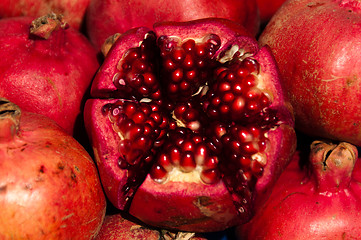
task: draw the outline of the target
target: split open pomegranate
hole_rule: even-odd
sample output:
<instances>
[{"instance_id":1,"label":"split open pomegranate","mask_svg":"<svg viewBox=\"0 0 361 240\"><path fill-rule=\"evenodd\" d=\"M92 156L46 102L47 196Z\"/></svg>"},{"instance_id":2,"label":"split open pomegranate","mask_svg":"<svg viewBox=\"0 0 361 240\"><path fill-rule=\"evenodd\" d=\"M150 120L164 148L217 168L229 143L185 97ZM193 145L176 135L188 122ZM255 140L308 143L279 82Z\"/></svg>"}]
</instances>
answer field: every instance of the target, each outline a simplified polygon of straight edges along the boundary
<instances>
[{"instance_id":1,"label":"split open pomegranate","mask_svg":"<svg viewBox=\"0 0 361 240\"><path fill-rule=\"evenodd\" d=\"M259 49L257 41L241 26L231 21L220 19L202 19L183 23L169 22L155 24L153 30L143 27L130 30L119 37L108 53L93 82L91 93L94 99L88 100L85 107L85 122L94 150L104 189L109 199L117 208L125 210L149 225L164 228L195 232L218 231L249 220L271 190L272 186L288 162L295 149L295 135L292 115L279 83L278 70L272 55L267 47Z\"/></svg>"}]
</instances>

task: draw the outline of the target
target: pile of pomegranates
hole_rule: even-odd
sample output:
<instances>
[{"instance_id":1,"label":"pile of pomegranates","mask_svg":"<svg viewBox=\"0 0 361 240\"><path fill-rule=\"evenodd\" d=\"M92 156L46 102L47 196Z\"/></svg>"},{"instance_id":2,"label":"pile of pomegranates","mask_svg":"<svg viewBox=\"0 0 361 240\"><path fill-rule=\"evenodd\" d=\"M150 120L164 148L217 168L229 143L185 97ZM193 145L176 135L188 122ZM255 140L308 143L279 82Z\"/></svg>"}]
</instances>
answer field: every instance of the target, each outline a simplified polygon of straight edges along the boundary
<instances>
[{"instance_id":1,"label":"pile of pomegranates","mask_svg":"<svg viewBox=\"0 0 361 240\"><path fill-rule=\"evenodd\" d=\"M360 85L361 65L361 0L223 0L148 1L140 0L46 0L4 0L0 5L0 108L0 239L82 239L86 240L155 239L169 240L356 239L361 237L359 219L361 208L360 190L361 170L358 152L361 146L361 111L358 102L361 97Z\"/></svg>"}]
</instances>

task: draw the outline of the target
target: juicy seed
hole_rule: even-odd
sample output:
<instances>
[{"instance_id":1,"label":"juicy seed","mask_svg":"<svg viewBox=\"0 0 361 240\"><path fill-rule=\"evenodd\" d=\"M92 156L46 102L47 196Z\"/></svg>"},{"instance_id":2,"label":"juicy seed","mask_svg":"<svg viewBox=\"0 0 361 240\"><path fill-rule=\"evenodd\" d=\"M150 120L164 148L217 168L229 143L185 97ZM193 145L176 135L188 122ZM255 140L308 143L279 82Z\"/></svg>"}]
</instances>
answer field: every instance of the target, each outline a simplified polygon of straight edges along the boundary
<instances>
[{"instance_id":1,"label":"juicy seed","mask_svg":"<svg viewBox=\"0 0 361 240\"><path fill-rule=\"evenodd\" d=\"M156 162L152 168L151 177L160 181L165 181L169 174L162 174L163 170L167 172L171 171L175 168L182 172L187 173L194 171L198 166L201 170L200 175L201 180L206 184L212 184L219 181L221 176L218 169L218 159L207 146L205 143L206 139L205 137L193 132L190 129L179 127L174 130L169 132L167 141L156 158ZM161 178L158 176L164 176Z\"/></svg>"},{"instance_id":2,"label":"juicy seed","mask_svg":"<svg viewBox=\"0 0 361 240\"><path fill-rule=\"evenodd\" d=\"M172 37L161 37L161 41L158 41L161 52L162 60L162 68L163 66L162 75L163 85L168 93L169 98L175 101L188 99L197 92L199 88L207 82L212 76L210 69L214 68L217 60L213 59L216 52L220 47L221 43L219 37L216 35L212 34L206 36L199 42L192 40L187 40L183 42L179 39Z\"/></svg>"},{"instance_id":3,"label":"juicy seed","mask_svg":"<svg viewBox=\"0 0 361 240\"><path fill-rule=\"evenodd\" d=\"M155 48L156 38L154 34L149 34L147 38L144 39L140 47L129 49L120 60L118 64L118 68L119 72L114 75L113 80L115 86L119 91L120 94L124 97L130 98L132 95L139 99L146 97L154 99L159 99L161 98L159 82L156 77L157 73L157 66L154 65L156 56L153 52Z\"/></svg>"},{"instance_id":4,"label":"juicy seed","mask_svg":"<svg viewBox=\"0 0 361 240\"><path fill-rule=\"evenodd\" d=\"M167 127L167 120L163 117L161 112L157 111L158 107L156 105L149 103L140 103L135 101L119 100L113 104L106 105L105 107L104 113L108 114L109 118L113 125L113 129L117 132L120 138L118 149L120 154L119 161L119 166L122 168L126 168L131 165L138 165L142 160L150 155L152 150L155 146L154 143L160 141L164 138L165 134L164 132Z\"/></svg>"},{"instance_id":5,"label":"juicy seed","mask_svg":"<svg viewBox=\"0 0 361 240\"><path fill-rule=\"evenodd\" d=\"M258 82L256 74L259 72L259 64L254 60L250 58L246 58L241 62L232 62L228 68L223 67L215 71L217 81L214 82L210 89L204 97L204 110L211 119L225 119L229 121L241 122L266 108L270 106L271 102L267 95L257 88Z\"/></svg>"}]
</instances>

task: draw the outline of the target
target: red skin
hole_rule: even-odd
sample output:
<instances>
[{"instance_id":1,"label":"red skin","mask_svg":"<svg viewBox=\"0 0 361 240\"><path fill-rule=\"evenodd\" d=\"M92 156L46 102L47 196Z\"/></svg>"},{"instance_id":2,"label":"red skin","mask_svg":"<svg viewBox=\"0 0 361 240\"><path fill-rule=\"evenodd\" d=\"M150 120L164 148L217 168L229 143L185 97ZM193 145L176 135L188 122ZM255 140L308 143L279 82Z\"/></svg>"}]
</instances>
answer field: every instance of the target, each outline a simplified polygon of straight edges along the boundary
<instances>
[{"instance_id":1,"label":"red skin","mask_svg":"<svg viewBox=\"0 0 361 240\"><path fill-rule=\"evenodd\" d=\"M65 29L61 28L52 32L47 40L34 37L29 35L29 28L33 18L27 17L19 17L15 18L0 19L0 46L1 44L0 54L2 57L0 61L0 96L4 97L12 101L24 110L43 114L54 120L71 135L77 131L80 125L76 125L81 117L82 103L84 97L93 77L99 66L95 50L88 40L76 30L70 27ZM39 32L44 35L48 30Z\"/></svg>"},{"instance_id":2,"label":"red skin","mask_svg":"<svg viewBox=\"0 0 361 240\"><path fill-rule=\"evenodd\" d=\"M123 213L118 213L111 215L106 215L102 226L95 240L145 240L172 239L163 237L163 235L170 236L176 236L182 234L186 234L189 238L184 238L184 239L195 240L207 240L203 237L197 236L190 237L194 233L174 233L157 229L151 228L141 223L123 217Z\"/></svg>"},{"instance_id":3,"label":"red skin","mask_svg":"<svg viewBox=\"0 0 361 240\"><path fill-rule=\"evenodd\" d=\"M322 170L324 164L320 161L309 168L300 168L298 154L281 175L269 199L264 206L250 222L238 228L239 239L246 240L264 240L269 239L288 240L307 239L314 240L325 239L329 240L348 239L358 239L361 234L361 225L359 219L360 218L361 204L360 196L361 190L361 163L359 159L357 162L357 151L355 147L345 145L344 149L337 152L332 152L326 163L328 169ZM326 153L319 148L317 154L322 155Z\"/></svg>"},{"instance_id":4,"label":"red skin","mask_svg":"<svg viewBox=\"0 0 361 240\"><path fill-rule=\"evenodd\" d=\"M273 1L267 0L257 0L257 2L259 9L261 22L265 24L266 23L268 22L275 13L281 6L286 0L271 0Z\"/></svg>"},{"instance_id":5,"label":"red skin","mask_svg":"<svg viewBox=\"0 0 361 240\"><path fill-rule=\"evenodd\" d=\"M95 240L130 240L128 239L137 240L147 239L150 240L156 240L160 239L160 232L157 230L148 228L126 219L120 214L115 214L113 215L107 215L104 220L103 224L100 230L98 235Z\"/></svg>"},{"instance_id":6,"label":"red skin","mask_svg":"<svg viewBox=\"0 0 361 240\"><path fill-rule=\"evenodd\" d=\"M17 118L6 116L1 105L0 124L0 239L37 239L41 240L56 239L82 239L86 240L93 239L97 234L102 224L106 208L106 203L95 164L83 147L73 138L62 130L55 122L44 116L34 113L22 112L19 127Z\"/></svg>"},{"instance_id":7,"label":"red skin","mask_svg":"<svg viewBox=\"0 0 361 240\"><path fill-rule=\"evenodd\" d=\"M244 25L254 36L259 30L260 22L256 0L227 0L223 1L213 0L197 0L169 1L149 0L151 1L137 0L128 1L122 0L115 1L105 0L91 0L87 14L87 32L93 44L99 49L107 38L116 33L122 33L132 28L143 26L151 28L155 22L170 21L188 21L203 18L216 17L229 19Z\"/></svg>"},{"instance_id":8,"label":"red skin","mask_svg":"<svg viewBox=\"0 0 361 240\"><path fill-rule=\"evenodd\" d=\"M287 2L271 20L260 37L260 44L270 46L278 63L283 80L284 88L288 94L289 99L294 108L296 128L302 132L310 135L351 142L356 145L361 146L361 110L359 102L361 98L361 83L360 79L361 73L361 60L360 56L361 48L361 18L360 1L352 0L323 0L315 2L310 0L292 1Z\"/></svg>"},{"instance_id":9,"label":"red skin","mask_svg":"<svg viewBox=\"0 0 361 240\"><path fill-rule=\"evenodd\" d=\"M88 7L90 0L49 0L45 1L41 0L2 0L0 3L0 18L4 18L20 16L40 17L49 13L54 12L58 14L63 14L65 19L72 27L76 29L80 29L83 23L83 22L87 7Z\"/></svg>"}]
</instances>

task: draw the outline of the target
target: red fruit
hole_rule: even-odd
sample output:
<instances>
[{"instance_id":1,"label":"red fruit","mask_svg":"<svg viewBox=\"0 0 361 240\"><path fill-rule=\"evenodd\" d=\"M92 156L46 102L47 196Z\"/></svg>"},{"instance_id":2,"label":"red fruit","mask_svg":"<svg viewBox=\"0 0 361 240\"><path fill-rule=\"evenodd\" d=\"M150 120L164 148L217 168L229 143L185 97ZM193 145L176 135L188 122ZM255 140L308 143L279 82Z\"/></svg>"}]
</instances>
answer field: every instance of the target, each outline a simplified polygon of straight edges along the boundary
<instances>
[{"instance_id":1,"label":"red fruit","mask_svg":"<svg viewBox=\"0 0 361 240\"><path fill-rule=\"evenodd\" d=\"M358 104L361 98L361 83L360 79L361 73L361 60L360 56L361 50L360 34L361 30L361 6L360 1L352 0L335 0L310 1L306 0L298 1L292 1L287 2L273 18L268 25L260 38L260 43L271 47L279 66L283 81L284 88L295 111L296 129L309 135L349 142L361 146L361 109Z\"/></svg>"},{"instance_id":2,"label":"red fruit","mask_svg":"<svg viewBox=\"0 0 361 240\"><path fill-rule=\"evenodd\" d=\"M79 30L83 23L87 7L88 7L90 0L49 0L45 1L41 0L2 0L0 3L0 18L5 18L23 16L27 16L35 18L43 16L51 12L58 14L62 14L71 27Z\"/></svg>"},{"instance_id":3,"label":"red fruit","mask_svg":"<svg viewBox=\"0 0 361 240\"><path fill-rule=\"evenodd\" d=\"M81 125L75 125L81 116L82 102L93 77L99 66L96 56L96 52L87 39L77 31L67 25L60 16L52 14L32 21L32 18L26 17L9 18L0 20L0 53L2 57L0 61L0 96L4 97L18 105L24 110L43 114L54 120L71 135Z\"/></svg>"},{"instance_id":4,"label":"red fruit","mask_svg":"<svg viewBox=\"0 0 361 240\"><path fill-rule=\"evenodd\" d=\"M273 1L267 0L257 0L257 4L259 9L260 15L261 23L266 24L272 17L282 5L286 0L271 0Z\"/></svg>"},{"instance_id":5,"label":"red fruit","mask_svg":"<svg viewBox=\"0 0 361 240\"><path fill-rule=\"evenodd\" d=\"M119 212L118 214L106 215L104 222L96 239L97 240L145 240L143 239L152 240L157 240L161 239L168 240L176 239L199 240L206 240L205 238L194 236L194 233L186 233L178 232L174 233L166 230L161 230L149 227L123 217Z\"/></svg>"},{"instance_id":6,"label":"red fruit","mask_svg":"<svg viewBox=\"0 0 361 240\"><path fill-rule=\"evenodd\" d=\"M87 31L92 43L99 49L107 38L117 33L123 33L132 28L145 26L151 28L155 22L170 21L188 21L203 18L215 17L220 18L226 18L244 25L251 33L256 34L259 30L260 20L256 0L225 0L221 1L213 0L160 1L156 0L147 1L141 0L135 0L129 1L91 0L88 9L86 18Z\"/></svg>"},{"instance_id":7,"label":"red fruit","mask_svg":"<svg viewBox=\"0 0 361 240\"><path fill-rule=\"evenodd\" d=\"M147 28L133 29L120 36L111 49L94 79L91 92L94 99L88 100L85 107L85 124L91 139L105 191L110 200L116 207L127 211L149 225L183 231L199 232L223 230L240 222L248 221L271 189L273 183L288 161L295 148L295 136L291 114L287 108L279 82L277 68L268 47L259 49L256 40L240 25L225 19L203 19L181 23L171 22L156 24L153 31ZM243 96L247 107L250 100L259 107L234 115L220 111L213 114L210 108L220 109L212 99L223 98L226 95ZM242 87L242 92L236 87L226 93L227 88L215 91L222 83ZM231 101L223 101L223 105L232 112L238 111ZM249 78L254 78L253 84L248 84ZM153 81L145 81L150 75ZM192 79L187 75L193 71Z\"/></svg>"},{"instance_id":8,"label":"red fruit","mask_svg":"<svg viewBox=\"0 0 361 240\"><path fill-rule=\"evenodd\" d=\"M141 240L145 239L150 240L157 240L161 238L161 234L158 230L149 228L146 227L131 221L125 218L120 214L116 214L112 215L106 215L102 226L96 239L97 240L130 240L128 239L137 240Z\"/></svg>"},{"instance_id":9,"label":"red fruit","mask_svg":"<svg viewBox=\"0 0 361 240\"><path fill-rule=\"evenodd\" d=\"M325 239L331 240L335 239L358 239L361 235L361 225L359 221L361 206L360 194L361 190L360 184L361 178L361 162L357 160L357 149L353 145L343 142L336 144L326 142L316 141L311 144L311 152L308 161L297 155L282 174L275 186L269 199L250 222L237 229L241 240L254 239L275 239L284 240L308 239L312 240Z\"/></svg>"},{"instance_id":10,"label":"red fruit","mask_svg":"<svg viewBox=\"0 0 361 240\"><path fill-rule=\"evenodd\" d=\"M105 213L106 203L105 198L94 162L82 146L73 138L62 130L55 122L44 116L38 114L21 111L19 107L1 97L0 102L0 233L0 239L82 239L87 240L95 238L101 226Z\"/></svg>"}]
</instances>

